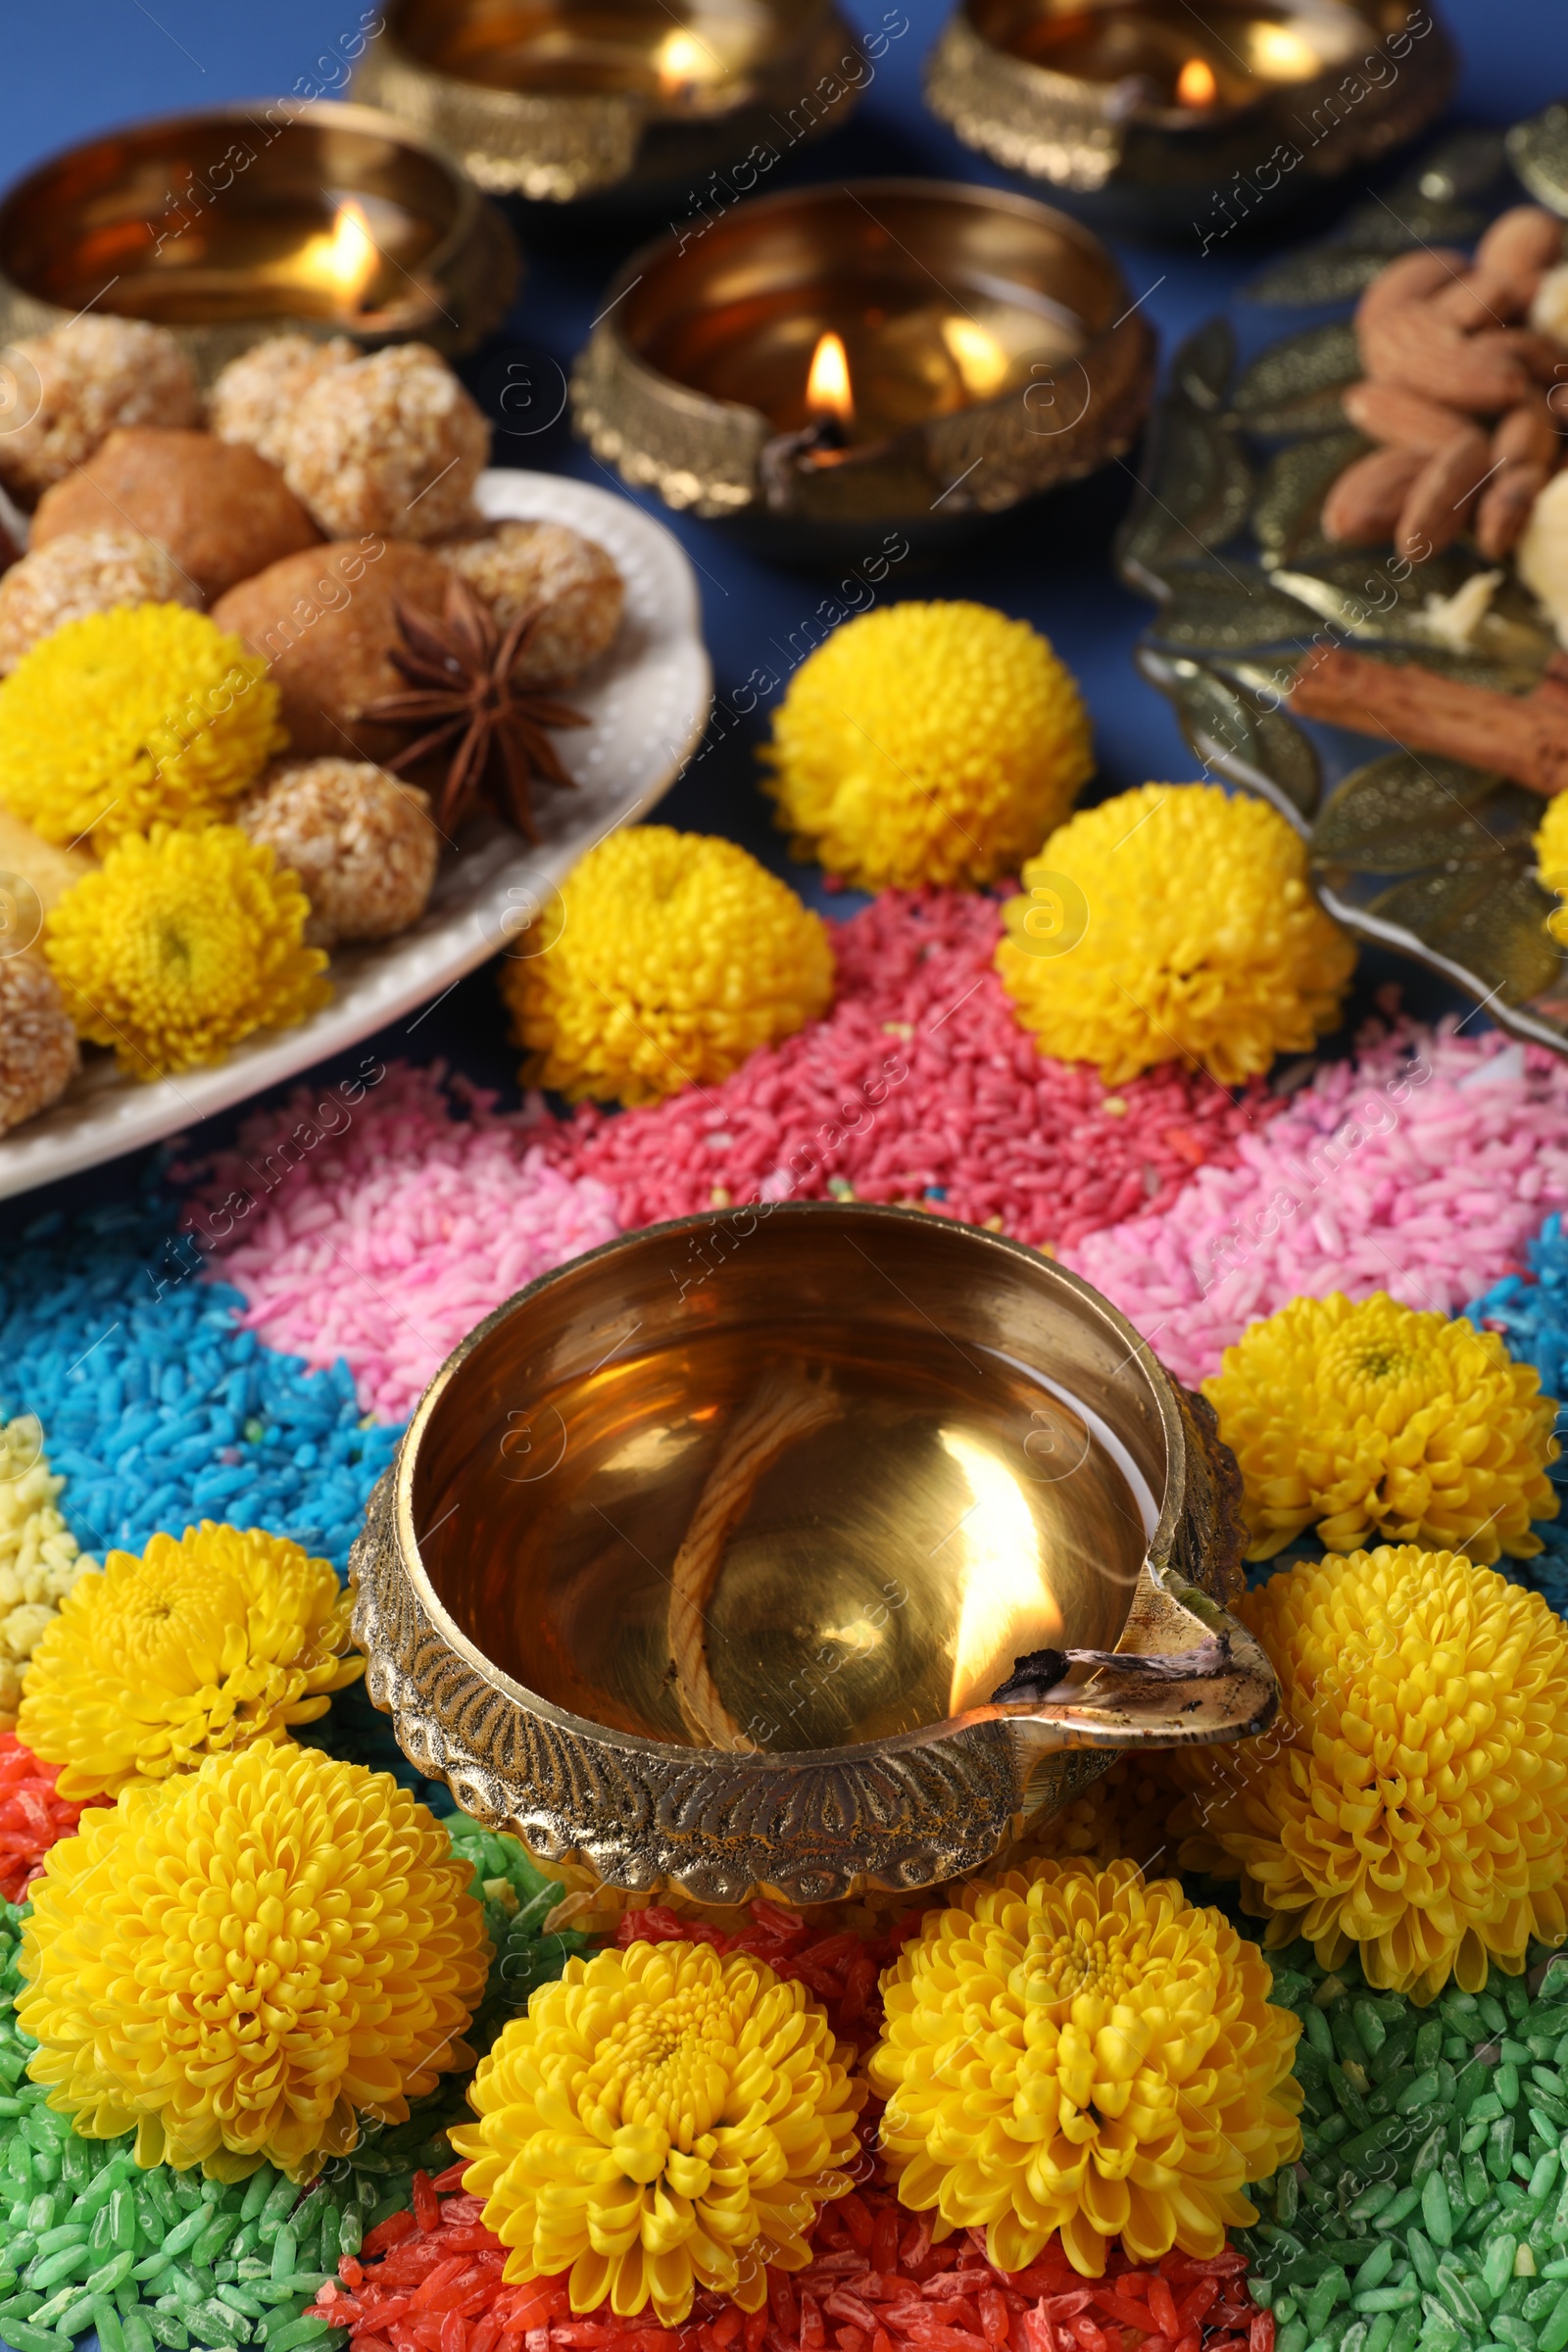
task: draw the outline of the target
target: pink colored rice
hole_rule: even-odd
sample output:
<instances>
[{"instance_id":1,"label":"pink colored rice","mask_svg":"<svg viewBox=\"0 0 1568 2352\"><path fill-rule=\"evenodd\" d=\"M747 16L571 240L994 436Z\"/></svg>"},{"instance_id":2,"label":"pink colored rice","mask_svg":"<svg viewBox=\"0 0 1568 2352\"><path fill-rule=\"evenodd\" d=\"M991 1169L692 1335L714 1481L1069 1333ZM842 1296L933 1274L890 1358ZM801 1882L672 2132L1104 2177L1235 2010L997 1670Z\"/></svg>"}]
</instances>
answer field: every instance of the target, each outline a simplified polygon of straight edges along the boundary
<instances>
[{"instance_id":1,"label":"pink colored rice","mask_svg":"<svg viewBox=\"0 0 1568 2352\"><path fill-rule=\"evenodd\" d=\"M1368 1034L1355 1060L1323 1065L1275 1120L1243 1139L1233 1164L1205 1166L1163 1217L1122 1225L1080 1239L1069 1261L1125 1312L1170 1368L1189 1383L1212 1374L1246 1326L1300 1296L1387 1294L1414 1307L1453 1313L1523 1262L1525 1246L1550 1211L1568 1203L1568 1064L1543 1049L1511 1044L1499 1034L1459 1035L1449 1020L1435 1032L1403 1023Z\"/></svg>"},{"instance_id":2,"label":"pink colored rice","mask_svg":"<svg viewBox=\"0 0 1568 2352\"><path fill-rule=\"evenodd\" d=\"M363 1407L384 1420L402 1420L459 1339L520 1287L566 1259L613 1238L618 1230L611 1193L593 1178L575 1179L551 1164L540 1145L541 1113L496 1117L493 1097L453 1081L470 1115L458 1118L439 1064L425 1071L396 1064L351 1107L331 1097L332 1109L302 1088L282 1106L246 1121L234 1150L216 1156L198 1188L193 1226L220 1254L220 1271L249 1301L243 1320L271 1348L301 1355L313 1369L346 1358Z\"/></svg>"},{"instance_id":3,"label":"pink colored rice","mask_svg":"<svg viewBox=\"0 0 1568 2352\"><path fill-rule=\"evenodd\" d=\"M546 1147L577 1179L596 1178L610 1188L623 1228L754 1199L845 1197L909 1203L1052 1248L1072 1244L1102 1226L1169 1207L1203 1163L1234 1164L1238 1144L1273 1107L1260 1086L1237 1102L1208 1079L1166 1065L1111 1092L1092 1068L1046 1059L1019 1026L991 965L1002 920L997 900L980 894L889 892L834 929L839 990L829 1014L775 1047L760 1049L729 1080L616 1116L586 1106Z\"/></svg>"}]
</instances>

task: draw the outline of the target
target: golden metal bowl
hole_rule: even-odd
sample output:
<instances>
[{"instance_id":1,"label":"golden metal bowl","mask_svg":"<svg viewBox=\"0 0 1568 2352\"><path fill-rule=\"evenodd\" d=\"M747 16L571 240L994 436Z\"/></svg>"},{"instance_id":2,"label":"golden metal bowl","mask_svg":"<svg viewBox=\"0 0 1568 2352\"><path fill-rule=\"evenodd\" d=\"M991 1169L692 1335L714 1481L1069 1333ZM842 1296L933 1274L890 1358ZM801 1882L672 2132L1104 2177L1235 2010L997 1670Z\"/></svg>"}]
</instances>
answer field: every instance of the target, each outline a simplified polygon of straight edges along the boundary
<instances>
[{"instance_id":1,"label":"golden metal bowl","mask_svg":"<svg viewBox=\"0 0 1568 2352\"><path fill-rule=\"evenodd\" d=\"M734 1904L760 1889L799 1902L933 1885L982 1865L1130 1748L1235 1740L1264 1729L1278 1701L1269 1664L1222 1605L1241 1589L1240 1480L1205 1405L1173 1383L1122 1317L1079 1279L1017 1243L909 1210L831 1203L713 1211L627 1236L532 1284L466 1338L422 1397L354 1549L355 1632L369 1660L368 1688L408 1754L484 1823L512 1827L543 1857L580 1860L622 1888L675 1882L706 1902ZM1084 1648L1112 1660L1046 1667L1047 1696L993 1698L1020 1659Z\"/></svg>"},{"instance_id":2,"label":"golden metal bowl","mask_svg":"<svg viewBox=\"0 0 1568 2352\"><path fill-rule=\"evenodd\" d=\"M577 430L632 486L653 488L671 507L743 521L750 534L790 544L859 534L872 522L896 522L924 538L1086 474L1129 447L1151 401L1154 343L1110 254L1085 227L1028 198L991 189L915 180L874 180L795 190L739 205L699 236L668 237L633 256L608 293L603 316L575 368L572 390ZM855 435L840 464L797 453L813 352L828 331L844 339L854 384L871 389L878 424Z\"/></svg>"},{"instance_id":3,"label":"golden metal bowl","mask_svg":"<svg viewBox=\"0 0 1568 2352\"><path fill-rule=\"evenodd\" d=\"M1184 238L1195 230L1203 250L1256 214L1274 214L1413 138L1443 113L1457 77L1456 54L1434 11L1394 0L961 0L927 64L927 103L965 142L1010 171L1081 195L1117 227Z\"/></svg>"},{"instance_id":4,"label":"golden metal bowl","mask_svg":"<svg viewBox=\"0 0 1568 2352\"><path fill-rule=\"evenodd\" d=\"M320 338L344 331L368 347L416 337L450 353L470 349L500 322L516 290L521 262L506 220L437 144L366 105L279 99L157 120L102 134L36 167L0 201L0 342L47 331L90 308L156 321L177 334L205 381L241 351L268 335L294 329ZM334 234L349 204L359 207L346 249Z\"/></svg>"},{"instance_id":5,"label":"golden metal bowl","mask_svg":"<svg viewBox=\"0 0 1568 2352\"><path fill-rule=\"evenodd\" d=\"M641 202L687 189L764 145L770 156L839 125L853 110L864 70L860 48L831 0L399 0L356 74L356 91L443 141L486 190L555 204L612 194Z\"/></svg>"}]
</instances>

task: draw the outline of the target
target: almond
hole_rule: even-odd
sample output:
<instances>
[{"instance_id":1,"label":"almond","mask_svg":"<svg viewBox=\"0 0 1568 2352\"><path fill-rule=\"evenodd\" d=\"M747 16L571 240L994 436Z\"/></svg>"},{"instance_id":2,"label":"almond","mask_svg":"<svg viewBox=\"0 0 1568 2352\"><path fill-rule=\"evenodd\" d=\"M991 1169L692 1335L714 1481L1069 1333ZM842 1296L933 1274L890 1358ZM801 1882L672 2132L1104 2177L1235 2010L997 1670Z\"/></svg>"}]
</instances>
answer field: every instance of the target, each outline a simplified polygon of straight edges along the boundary
<instances>
[{"instance_id":1,"label":"almond","mask_svg":"<svg viewBox=\"0 0 1568 2352\"><path fill-rule=\"evenodd\" d=\"M1466 426L1443 449L1427 459L1409 488L1394 532L1396 552L1419 564L1448 546L1463 530L1478 492L1493 464L1488 437L1474 426Z\"/></svg>"},{"instance_id":2,"label":"almond","mask_svg":"<svg viewBox=\"0 0 1568 2352\"><path fill-rule=\"evenodd\" d=\"M1507 556L1521 537L1536 500L1549 478L1546 466L1523 458L1504 464L1486 486L1476 513L1475 535L1482 554L1494 561Z\"/></svg>"},{"instance_id":3,"label":"almond","mask_svg":"<svg viewBox=\"0 0 1568 2352\"><path fill-rule=\"evenodd\" d=\"M1357 332L1363 364L1369 376L1439 400L1465 413L1491 415L1522 404L1529 396L1532 376L1513 346L1512 329L1464 337L1428 303L1406 303L1392 311L1359 318Z\"/></svg>"},{"instance_id":4,"label":"almond","mask_svg":"<svg viewBox=\"0 0 1568 2352\"><path fill-rule=\"evenodd\" d=\"M1431 454L1446 445L1468 421L1461 413L1401 385L1367 379L1348 387L1342 399L1347 419L1372 440Z\"/></svg>"},{"instance_id":5,"label":"almond","mask_svg":"<svg viewBox=\"0 0 1568 2352\"><path fill-rule=\"evenodd\" d=\"M1562 451L1562 444L1551 412L1539 396L1506 413L1494 430L1492 449L1494 461L1529 461L1540 465L1549 471L1554 469Z\"/></svg>"},{"instance_id":6,"label":"almond","mask_svg":"<svg viewBox=\"0 0 1568 2352\"><path fill-rule=\"evenodd\" d=\"M1352 545L1376 545L1387 541L1401 514L1408 495L1427 461L1421 451L1404 445L1391 445L1374 450L1351 464L1333 483L1322 507L1321 525L1325 537L1334 542Z\"/></svg>"}]
</instances>

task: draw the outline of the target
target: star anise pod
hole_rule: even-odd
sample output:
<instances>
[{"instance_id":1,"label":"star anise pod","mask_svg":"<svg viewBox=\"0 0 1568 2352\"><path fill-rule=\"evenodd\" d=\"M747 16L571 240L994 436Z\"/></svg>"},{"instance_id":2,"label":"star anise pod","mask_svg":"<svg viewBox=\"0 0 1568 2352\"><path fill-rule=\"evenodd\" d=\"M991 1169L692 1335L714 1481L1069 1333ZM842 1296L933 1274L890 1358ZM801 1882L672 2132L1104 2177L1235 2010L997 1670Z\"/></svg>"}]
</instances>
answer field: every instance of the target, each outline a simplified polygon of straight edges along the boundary
<instances>
[{"instance_id":1,"label":"star anise pod","mask_svg":"<svg viewBox=\"0 0 1568 2352\"><path fill-rule=\"evenodd\" d=\"M397 772L440 750L454 746L435 814L436 825L450 837L485 799L532 842L539 842L529 791L534 778L572 788L574 780L564 767L546 729L591 723L583 713L516 681L515 670L543 617L543 607L522 613L502 635L492 614L456 570L449 579L441 622L398 601L394 609L403 642L389 658L416 691L378 699L362 715L375 722L428 727L385 765Z\"/></svg>"}]
</instances>

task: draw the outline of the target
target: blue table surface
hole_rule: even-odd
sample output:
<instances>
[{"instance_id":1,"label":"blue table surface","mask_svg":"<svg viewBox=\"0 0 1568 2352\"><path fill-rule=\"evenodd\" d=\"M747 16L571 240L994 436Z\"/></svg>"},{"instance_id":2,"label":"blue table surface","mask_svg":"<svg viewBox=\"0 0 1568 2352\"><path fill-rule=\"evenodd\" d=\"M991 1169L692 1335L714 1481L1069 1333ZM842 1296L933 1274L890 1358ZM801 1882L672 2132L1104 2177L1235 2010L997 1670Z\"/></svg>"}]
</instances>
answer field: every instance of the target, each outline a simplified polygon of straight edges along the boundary
<instances>
[{"instance_id":1,"label":"blue table surface","mask_svg":"<svg viewBox=\"0 0 1568 2352\"><path fill-rule=\"evenodd\" d=\"M336 52L372 12L344 0L9 0L0 72L0 152L7 176L97 128L140 116L296 90L333 93ZM1137 455L971 549L925 567L908 561L889 575L882 596L972 596L1042 627L1081 679L1096 721L1102 795L1152 778L1189 778L1195 765L1163 700L1133 671L1129 653L1149 611L1113 577L1107 541L1133 488ZM503 332L462 370L496 415L492 391L519 357L537 387L542 420L562 406L565 372L602 305L604 286L626 253L665 224L656 217L605 233L559 216L530 252L522 293ZM950 0L899 0L909 28L888 45L853 122L782 167L773 184L894 172L1011 184L964 147L923 108L920 73ZM697 568L720 703L760 668L781 677L842 569L819 575L767 563L648 502L680 537ZM1568 4L1563 0L1440 0L1464 60L1455 122L1504 124L1568 92ZM818 904L844 913L847 901L824 902L815 869L792 865L756 785L755 746L766 729L767 703L709 745L662 806L664 820L736 837ZM1179 220L1168 246L1111 240L1166 356L1197 323L1231 301L1261 259L1236 237L1202 254L1199 235ZM472 975L410 1039L404 1022L377 1041L385 1054L445 1054L478 1079L513 1093L515 1055L507 1045L491 974ZM557 418L530 433L497 434L496 460L617 485ZM5 1227L15 1234L45 1208L121 1198L141 1178L145 1153L8 1204ZM1407 968L1364 959L1363 989L1396 971L1409 980L1408 1001L1429 1012L1445 1001ZM883 0L844 0L850 18L868 27L885 22ZM201 1132L204 1143L233 1124L230 1114Z\"/></svg>"}]
</instances>

